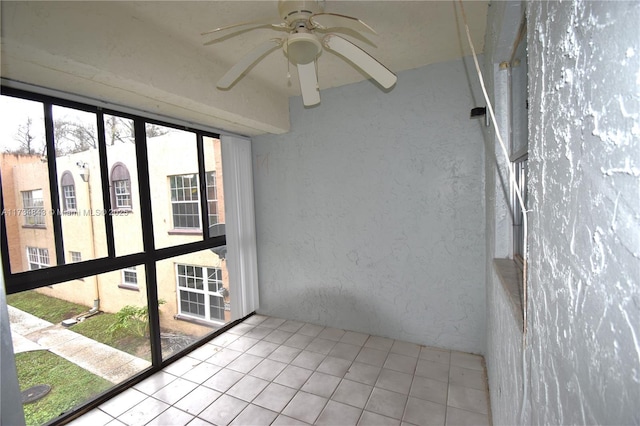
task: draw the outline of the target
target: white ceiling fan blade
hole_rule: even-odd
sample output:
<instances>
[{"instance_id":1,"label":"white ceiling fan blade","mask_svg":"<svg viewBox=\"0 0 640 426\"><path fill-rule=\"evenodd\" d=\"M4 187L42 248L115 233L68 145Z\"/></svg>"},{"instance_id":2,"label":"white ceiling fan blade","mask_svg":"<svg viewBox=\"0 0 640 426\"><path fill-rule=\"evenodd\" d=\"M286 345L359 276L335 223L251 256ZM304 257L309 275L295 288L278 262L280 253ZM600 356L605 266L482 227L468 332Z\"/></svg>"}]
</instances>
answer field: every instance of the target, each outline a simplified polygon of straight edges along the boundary
<instances>
[{"instance_id":1,"label":"white ceiling fan blade","mask_svg":"<svg viewBox=\"0 0 640 426\"><path fill-rule=\"evenodd\" d=\"M272 39L261 44L246 55L229 70L217 83L217 87L221 89L228 89L236 81L256 62L264 56L282 45L283 41L282 39Z\"/></svg>"},{"instance_id":2,"label":"white ceiling fan blade","mask_svg":"<svg viewBox=\"0 0 640 426\"><path fill-rule=\"evenodd\" d=\"M363 21L357 18L339 14L331 13L318 13L311 16L309 20L314 27L318 29L324 30L332 28L342 28L340 27L349 28L361 32L368 32L372 34L377 34L376 31Z\"/></svg>"},{"instance_id":3,"label":"white ceiling fan blade","mask_svg":"<svg viewBox=\"0 0 640 426\"><path fill-rule=\"evenodd\" d=\"M298 64L297 67L303 102L304 106L313 106L320 103L320 95L318 85L315 60L306 64Z\"/></svg>"},{"instance_id":4,"label":"white ceiling fan blade","mask_svg":"<svg viewBox=\"0 0 640 426\"><path fill-rule=\"evenodd\" d=\"M374 58L354 44L334 34L328 34L323 39L323 44L326 48L339 54L354 64L376 81L383 87L387 89L391 88L397 81L397 76Z\"/></svg>"},{"instance_id":5,"label":"white ceiling fan blade","mask_svg":"<svg viewBox=\"0 0 640 426\"><path fill-rule=\"evenodd\" d=\"M201 33L201 35L216 34L217 37L203 44L206 45L210 45L233 36L240 33L266 27L270 27L275 30L288 30L289 28L286 23L277 23L273 18L268 20L259 20L240 23L219 28ZM236 31L227 31L234 29Z\"/></svg>"},{"instance_id":6,"label":"white ceiling fan blade","mask_svg":"<svg viewBox=\"0 0 640 426\"><path fill-rule=\"evenodd\" d=\"M257 26L263 26L280 24L282 20L274 18L265 18L257 20L243 22L221 27L217 28L201 33L202 36L206 35L227 30L229 29L252 25Z\"/></svg>"}]
</instances>

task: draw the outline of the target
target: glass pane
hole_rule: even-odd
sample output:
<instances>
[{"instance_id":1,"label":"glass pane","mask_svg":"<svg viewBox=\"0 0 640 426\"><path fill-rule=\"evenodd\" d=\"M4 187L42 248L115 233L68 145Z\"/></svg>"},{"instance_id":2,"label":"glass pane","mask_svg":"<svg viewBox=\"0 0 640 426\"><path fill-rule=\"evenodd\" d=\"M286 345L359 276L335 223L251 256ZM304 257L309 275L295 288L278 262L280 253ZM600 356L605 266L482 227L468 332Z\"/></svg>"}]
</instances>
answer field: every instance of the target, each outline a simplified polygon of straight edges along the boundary
<instances>
[{"instance_id":1,"label":"glass pane","mask_svg":"<svg viewBox=\"0 0 640 426\"><path fill-rule=\"evenodd\" d=\"M140 209L140 202L138 186L136 151L134 121L130 119L113 115L105 115L104 119L108 169L110 189L110 197L114 235L115 248L117 256L141 252L143 248Z\"/></svg>"},{"instance_id":2,"label":"glass pane","mask_svg":"<svg viewBox=\"0 0 640 426\"><path fill-rule=\"evenodd\" d=\"M225 235L225 224L224 205L223 182L222 164L221 153L221 143L219 139L204 137L204 146L206 178L207 198L207 206L209 225L209 237Z\"/></svg>"},{"instance_id":3,"label":"glass pane","mask_svg":"<svg viewBox=\"0 0 640 426\"><path fill-rule=\"evenodd\" d=\"M149 164L153 165L150 169L150 182L153 216L154 233L156 248L162 248L202 240L201 216L197 153L197 141L195 133L154 125L147 124L147 137Z\"/></svg>"},{"instance_id":4,"label":"glass pane","mask_svg":"<svg viewBox=\"0 0 640 426\"><path fill-rule=\"evenodd\" d=\"M120 270L95 276L89 276L53 286L7 296L11 330L20 387L22 391L44 385L51 390L39 400L23 405L27 424L43 424L151 366L150 347L148 332L146 292L120 288ZM138 281L144 287L144 268L137 265Z\"/></svg>"},{"instance_id":5,"label":"glass pane","mask_svg":"<svg viewBox=\"0 0 640 426\"><path fill-rule=\"evenodd\" d=\"M54 139L56 150L56 164L60 197L60 213L62 222L63 242L65 249L79 253L82 260L94 259L108 256L106 241L105 213L100 172L96 114L59 106L52 106ZM73 262L67 251L65 258L66 263ZM80 234L84 238L77 238Z\"/></svg>"},{"instance_id":6,"label":"glass pane","mask_svg":"<svg viewBox=\"0 0 640 426\"><path fill-rule=\"evenodd\" d=\"M51 194L49 185L44 120L44 108L42 103L4 96L0 96L0 169L2 176L2 183L4 210L3 214L9 243L9 256L11 272L14 273L56 265L56 255L53 228Z\"/></svg>"},{"instance_id":7,"label":"glass pane","mask_svg":"<svg viewBox=\"0 0 640 426\"><path fill-rule=\"evenodd\" d=\"M156 264L158 280L158 294L161 301L160 310L160 319L163 359L184 348L189 344L218 329L231 319L228 274L225 261L211 250L206 250L161 261Z\"/></svg>"}]
</instances>

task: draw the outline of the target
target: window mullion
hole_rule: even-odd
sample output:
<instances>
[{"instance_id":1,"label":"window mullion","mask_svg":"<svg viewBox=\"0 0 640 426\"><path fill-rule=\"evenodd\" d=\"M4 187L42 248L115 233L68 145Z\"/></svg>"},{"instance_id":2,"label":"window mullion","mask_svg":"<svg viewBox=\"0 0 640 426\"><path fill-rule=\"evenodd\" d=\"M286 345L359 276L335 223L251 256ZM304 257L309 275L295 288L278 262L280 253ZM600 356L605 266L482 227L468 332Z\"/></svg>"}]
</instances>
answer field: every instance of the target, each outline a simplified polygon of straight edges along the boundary
<instances>
[{"instance_id":1,"label":"window mullion","mask_svg":"<svg viewBox=\"0 0 640 426\"><path fill-rule=\"evenodd\" d=\"M200 212L200 219L204 240L209 239L209 228L208 211L206 185L207 185L205 167L204 148L203 135L197 132L197 149L198 173Z\"/></svg>"},{"instance_id":2,"label":"window mullion","mask_svg":"<svg viewBox=\"0 0 640 426\"><path fill-rule=\"evenodd\" d=\"M62 234L62 226L61 215L57 214L61 212L60 205L60 197L57 173L56 156L55 145L53 116L51 103L43 103L44 111L45 134L50 193L50 198L52 213L53 230L56 252L56 264L61 265L65 263L63 235Z\"/></svg>"},{"instance_id":3,"label":"window mullion","mask_svg":"<svg viewBox=\"0 0 640 426\"><path fill-rule=\"evenodd\" d=\"M152 215L147 145L145 121L137 117L134 121L136 155L138 179L138 189L140 198L141 222L143 238L143 246L145 253L154 253L155 246ZM148 310L149 331L150 337L152 365L156 367L162 365L162 352L160 336L160 323L158 303L157 274L155 261L148 258L145 262L145 270Z\"/></svg>"},{"instance_id":4,"label":"window mullion","mask_svg":"<svg viewBox=\"0 0 640 426\"><path fill-rule=\"evenodd\" d=\"M109 212L112 210L109 184L108 167L104 119L104 115L103 111L97 111L96 117L97 121L98 145L100 172L103 203L104 209ZM109 214L104 215L106 239L108 257L112 258L116 256L114 231L113 224L113 217Z\"/></svg>"}]
</instances>

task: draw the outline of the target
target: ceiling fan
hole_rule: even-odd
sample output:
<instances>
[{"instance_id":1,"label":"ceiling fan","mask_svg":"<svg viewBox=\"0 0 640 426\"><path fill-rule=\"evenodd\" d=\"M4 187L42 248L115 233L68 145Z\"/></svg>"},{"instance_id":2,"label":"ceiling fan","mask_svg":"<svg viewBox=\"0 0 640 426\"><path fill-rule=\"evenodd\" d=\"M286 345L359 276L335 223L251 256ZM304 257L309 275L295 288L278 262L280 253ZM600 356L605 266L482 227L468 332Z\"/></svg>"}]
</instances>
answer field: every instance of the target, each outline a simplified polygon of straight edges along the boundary
<instances>
[{"instance_id":1,"label":"ceiling fan","mask_svg":"<svg viewBox=\"0 0 640 426\"><path fill-rule=\"evenodd\" d=\"M323 7L315 0L279 0L278 7L281 20L268 19L245 22L218 28L202 33L202 35L216 34L221 36L206 43L208 45L224 40L238 33L265 27L289 33L283 37L270 39L259 45L243 57L216 83L219 89L228 89L239 79L257 62L277 48L282 48L289 61L297 67L304 106L312 106L320 103L320 98L317 75L317 59L324 49L336 53L379 83L383 88L390 89L398 78L382 64L356 45L334 33L352 30L374 34L377 34L371 27L357 18L323 11Z\"/></svg>"}]
</instances>

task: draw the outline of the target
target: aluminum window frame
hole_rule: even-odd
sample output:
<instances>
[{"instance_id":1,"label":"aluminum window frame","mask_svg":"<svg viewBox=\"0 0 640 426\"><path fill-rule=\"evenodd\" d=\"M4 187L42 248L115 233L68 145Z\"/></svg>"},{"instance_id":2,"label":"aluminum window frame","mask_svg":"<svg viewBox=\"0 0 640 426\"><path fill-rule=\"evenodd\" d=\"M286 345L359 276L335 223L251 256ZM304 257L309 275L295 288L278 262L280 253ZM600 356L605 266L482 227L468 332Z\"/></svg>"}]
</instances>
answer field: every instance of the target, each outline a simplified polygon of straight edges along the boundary
<instances>
[{"instance_id":1,"label":"aluminum window frame","mask_svg":"<svg viewBox=\"0 0 640 426\"><path fill-rule=\"evenodd\" d=\"M38 93L3 85L1 95L41 102L44 110L45 139L47 152L55 152L52 109L53 104L95 113L98 133L99 173L101 177L104 210L111 211L113 199L110 171L108 167L104 115L115 115L133 120L135 129L138 195L140 199L140 212L143 247L141 251L132 254L116 256L112 215L104 215L108 256L76 263L66 262L61 217L57 215L52 216L55 257L55 264L43 270L12 271L9 259L7 228L5 223L0 228L0 242L6 293L11 294L54 285L91 276L119 270L137 265L144 267L145 287L147 299L151 353L151 367L115 385L107 391L86 402L79 407L58 417L55 421L67 422L87 412L116 395L155 373L243 320L239 318L204 336L190 346L163 359L160 335L160 316L158 306L158 279L156 271L156 262L226 245L226 234L210 237L205 231L200 240L162 248L155 246L148 157L145 124L151 123L196 133L198 142L198 174L201 182L205 180L203 138L220 139L220 134L205 130L200 127L192 128L187 124L150 118L115 107L111 109L96 101L86 99L82 102L71 100L48 94ZM47 160L51 210L60 211L60 190L55 155ZM201 200L201 212L206 212L206 200ZM5 202L0 197L1 208ZM6 216L0 219L6 222ZM205 215L204 221L209 222Z\"/></svg>"}]
</instances>

